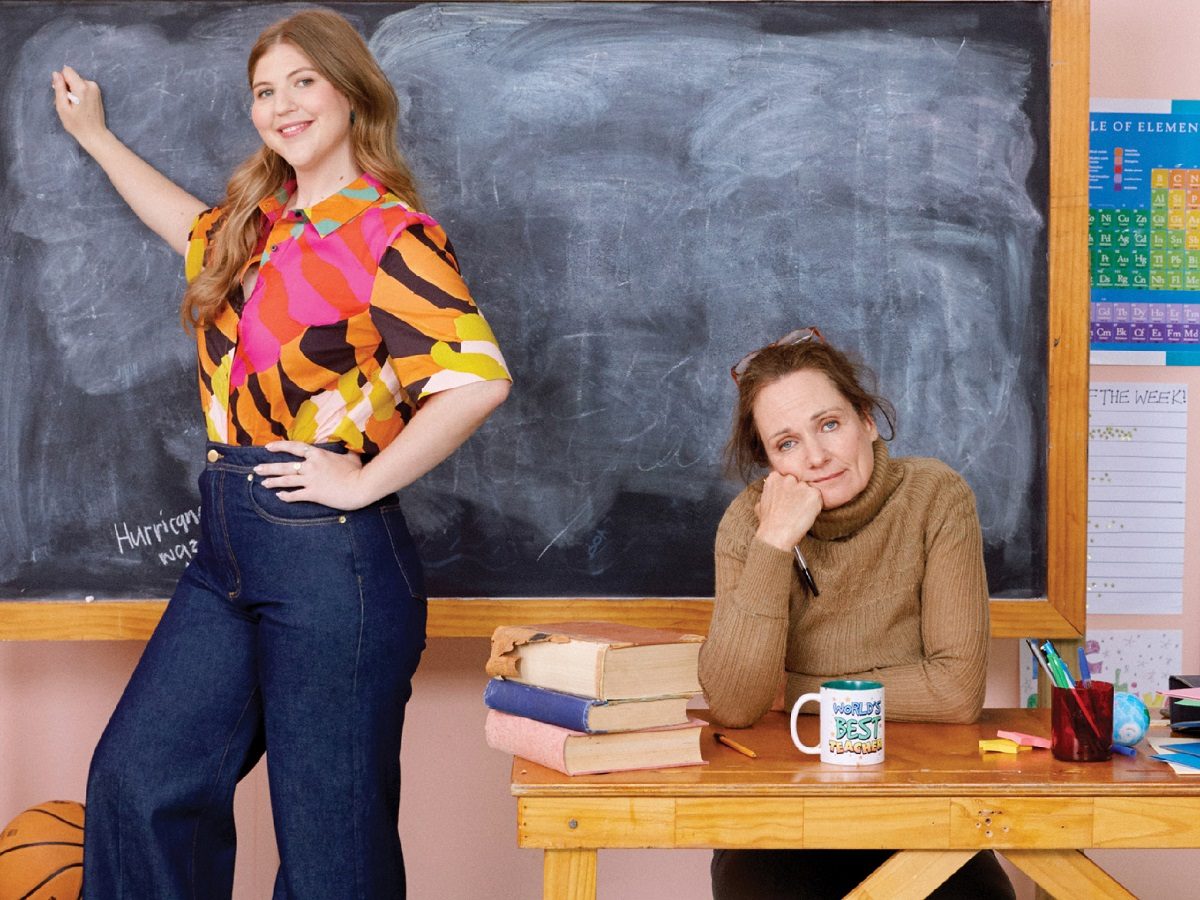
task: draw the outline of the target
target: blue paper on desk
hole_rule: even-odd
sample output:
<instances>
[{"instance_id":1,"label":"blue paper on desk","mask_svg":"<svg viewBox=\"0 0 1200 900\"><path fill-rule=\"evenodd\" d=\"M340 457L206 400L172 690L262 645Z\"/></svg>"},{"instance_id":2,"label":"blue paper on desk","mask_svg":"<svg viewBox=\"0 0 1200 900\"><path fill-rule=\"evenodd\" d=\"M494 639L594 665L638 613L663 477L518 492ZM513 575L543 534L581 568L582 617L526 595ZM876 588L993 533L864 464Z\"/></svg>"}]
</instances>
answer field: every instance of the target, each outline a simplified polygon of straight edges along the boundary
<instances>
[{"instance_id":1,"label":"blue paper on desk","mask_svg":"<svg viewBox=\"0 0 1200 900\"><path fill-rule=\"evenodd\" d=\"M1196 756L1200 756L1200 741L1188 741L1184 742L1166 743L1160 745L1160 749L1173 751Z\"/></svg>"},{"instance_id":2,"label":"blue paper on desk","mask_svg":"<svg viewBox=\"0 0 1200 900\"><path fill-rule=\"evenodd\" d=\"M1162 754L1154 754L1149 757L1152 759L1192 768L1200 769L1200 755L1195 755L1187 753L1166 753Z\"/></svg>"}]
</instances>

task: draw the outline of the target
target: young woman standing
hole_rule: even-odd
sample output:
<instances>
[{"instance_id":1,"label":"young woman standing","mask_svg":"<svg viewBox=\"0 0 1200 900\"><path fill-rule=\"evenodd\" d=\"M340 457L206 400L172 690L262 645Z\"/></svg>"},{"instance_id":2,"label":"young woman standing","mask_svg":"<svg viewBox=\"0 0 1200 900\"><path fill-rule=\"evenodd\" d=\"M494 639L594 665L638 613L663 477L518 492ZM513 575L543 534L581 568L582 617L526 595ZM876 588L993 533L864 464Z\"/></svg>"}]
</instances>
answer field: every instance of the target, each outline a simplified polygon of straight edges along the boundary
<instances>
[{"instance_id":1,"label":"young woman standing","mask_svg":"<svg viewBox=\"0 0 1200 900\"><path fill-rule=\"evenodd\" d=\"M449 456L506 397L511 381L494 337L469 295L445 232L422 209L396 144L397 96L361 38L345 20L329 11L306 11L270 26L256 41L248 60L251 117L264 145L234 171L220 206L210 209L133 154L106 128L99 88L68 67L52 75L56 107L64 127L101 166L120 194L147 226L185 256L188 285L180 315L197 336L199 389L209 440L201 486L203 537L96 750L88 780L84 886L90 900L230 896L235 844L232 805L234 786L266 750L280 866L275 898L404 897L404 864L398 835L399 751L405 704L424 643L425 603L421 566L395 495Z\"/></svg>"}]
</instances>

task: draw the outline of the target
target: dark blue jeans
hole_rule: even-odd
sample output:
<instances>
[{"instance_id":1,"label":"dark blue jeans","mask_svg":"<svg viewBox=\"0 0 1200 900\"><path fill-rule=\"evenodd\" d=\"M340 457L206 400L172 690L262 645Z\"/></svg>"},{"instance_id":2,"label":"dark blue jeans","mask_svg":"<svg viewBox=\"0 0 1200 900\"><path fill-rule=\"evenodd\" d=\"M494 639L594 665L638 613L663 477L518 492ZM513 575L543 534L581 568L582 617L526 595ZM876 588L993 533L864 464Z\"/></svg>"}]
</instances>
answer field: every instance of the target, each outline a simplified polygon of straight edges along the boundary
<instances>
[{"instance_id":1,"label":"dark blue jeans","mask_svg":"<svg viewBox=\"0 0 1200 900\"><path fill-rule=\"evenodd\" d=\"M425 639L426 608L421 566L395 496L353 512L280 500L251 470L255 464L296 458L258 448L209 444L220 456L200 477L202 504L200 550L185 571L95 751L89 776L85 836L85 894L88 900L208 900L231 896L235 842L232 804L235 785L266 751L273 817L281 862L274 893L276 900L405 897L404 867L397 828L400 782L399 755L405 706Z\"/></svg>"}]
</instances>

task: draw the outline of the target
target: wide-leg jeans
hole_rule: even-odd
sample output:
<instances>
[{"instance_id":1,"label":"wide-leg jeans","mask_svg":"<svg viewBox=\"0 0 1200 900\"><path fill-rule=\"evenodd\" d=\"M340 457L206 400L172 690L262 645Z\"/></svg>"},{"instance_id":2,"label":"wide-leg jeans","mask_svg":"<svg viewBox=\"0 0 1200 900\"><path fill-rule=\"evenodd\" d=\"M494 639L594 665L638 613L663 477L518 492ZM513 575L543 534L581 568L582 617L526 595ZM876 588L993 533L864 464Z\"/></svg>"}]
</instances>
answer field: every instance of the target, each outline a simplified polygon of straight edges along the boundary
<instances>
[{"instance_id":1,"label":"wide-leg jeans","mask_svg":"<svg viewBox=\"0 0 1200 900\"><path fill-rule=\"evenodd\" d=\"M86 900L209 900L231 896L235 839L232 805L235 785L265 752L280 865L274 900L405 897L404 867L397 828L400 782L399 754L405 706L425 639L426 604L420 563L395 496L350 513L310 503L288 503L263 485L253 465L297 459L260 448L209 444L208 465L200 478L202 504L200 551L187 567L95 751L87 786L84 887Z\"/></svg>"}]
</instances>

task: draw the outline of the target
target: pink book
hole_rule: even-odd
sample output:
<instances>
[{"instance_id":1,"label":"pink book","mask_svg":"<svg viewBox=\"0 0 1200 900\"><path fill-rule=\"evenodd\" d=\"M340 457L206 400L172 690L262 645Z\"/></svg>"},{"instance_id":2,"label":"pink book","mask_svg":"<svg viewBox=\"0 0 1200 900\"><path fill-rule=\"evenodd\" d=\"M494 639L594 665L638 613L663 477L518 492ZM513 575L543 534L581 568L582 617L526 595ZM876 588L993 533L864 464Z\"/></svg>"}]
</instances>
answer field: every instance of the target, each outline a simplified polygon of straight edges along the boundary
<instances>
[{"instance_id":1,"label":"pink book","mask_svg":"<svg viewBox=\"0 0 1200 900\"><path fill-rule=\"evenodd\" d=\"M568 775L591 774L705 764L700 749L700 735L704 723L693 718L684 724L644 730L601 734L589 734L490 709L487 716L485 731L487 743L492 748L518 756Z\"/></svg>"}]
</instances>

